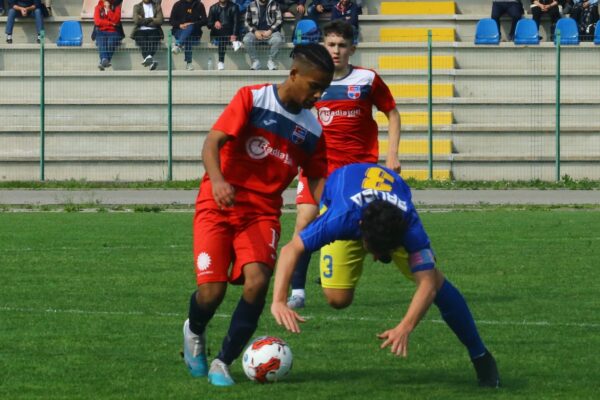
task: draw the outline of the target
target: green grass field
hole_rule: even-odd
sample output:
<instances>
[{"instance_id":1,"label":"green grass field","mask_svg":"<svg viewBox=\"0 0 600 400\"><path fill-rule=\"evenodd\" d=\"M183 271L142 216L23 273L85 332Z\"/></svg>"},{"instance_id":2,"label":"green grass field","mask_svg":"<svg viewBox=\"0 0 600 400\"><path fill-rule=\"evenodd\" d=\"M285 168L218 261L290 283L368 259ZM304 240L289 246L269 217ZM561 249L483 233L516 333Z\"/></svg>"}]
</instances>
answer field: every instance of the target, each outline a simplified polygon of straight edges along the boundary
<instances>
[{"instance_id":1,"label":"green grass field","mask_svg":"<svg viewBox=\"0 0 600 400\"><path fill-rule=\"evenodd\" d=\"M313 281L317 274L314 261L310 271L308 306L303 313L310 317L299 336L286 333L277 326L266 308L256 335L277 335L288 341L294 353L294 367L288 380L272 385L253 384L244 377L239 360L231 367L237 386L225 389L213 388L203 379L191 379L180 358L182 323L186 316L188 299L195 286L191 252L191 214L187 212L139 213L0 213L0 399L138 398L143 399L463 399L479 398L518 399L598 399L600 391L600 267L600 210L515 211L495 209L480 211L426 212L421 215L437 252L440 267L467 298L485 341L497 358L504 386L501 390L478 389L467 354L433 308L412 336L408 359L399 359L380 349L375 334L395 325L402 316L414 287L390 266L367 262L354 304L343 312L329 309ZM215 356L228 324L228 317L240 294L239 288L231 287L226 300L208 328L210 352ZM293 225L294 213L283 217L285 241Z\"/></svg>"}]
</instances>

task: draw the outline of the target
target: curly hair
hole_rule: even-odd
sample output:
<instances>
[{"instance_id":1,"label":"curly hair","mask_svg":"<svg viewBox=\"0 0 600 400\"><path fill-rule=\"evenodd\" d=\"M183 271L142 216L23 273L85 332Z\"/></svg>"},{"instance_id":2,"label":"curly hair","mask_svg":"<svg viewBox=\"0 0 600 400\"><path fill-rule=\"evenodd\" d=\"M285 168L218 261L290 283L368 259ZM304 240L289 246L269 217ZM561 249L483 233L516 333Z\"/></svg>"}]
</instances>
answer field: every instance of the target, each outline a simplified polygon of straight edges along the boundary
<instances>
[{"instance_id":1,"label":"curly hair","mask_svg":"<svg viewBox=\"0 0 600 400\"><path fill-rule=\"evenodd\" d=\"M368 251L376 255L379 260L386 263L391 262L391 253L402 245L402 239L407 227L403 212L399 208L392 204L383 200L375 200L368 205L363 211L361 221L360 230Z\"/></svg>"}]
</instances>

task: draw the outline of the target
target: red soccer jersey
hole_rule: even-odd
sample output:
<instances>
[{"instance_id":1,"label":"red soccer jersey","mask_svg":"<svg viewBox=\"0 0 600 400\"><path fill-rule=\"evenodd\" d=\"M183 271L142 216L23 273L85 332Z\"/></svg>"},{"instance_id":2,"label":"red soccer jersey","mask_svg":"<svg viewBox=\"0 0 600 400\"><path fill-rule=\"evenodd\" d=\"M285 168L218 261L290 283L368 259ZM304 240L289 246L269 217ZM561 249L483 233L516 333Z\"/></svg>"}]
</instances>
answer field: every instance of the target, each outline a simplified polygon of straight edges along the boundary
<instances>
[{"instance_id":1,"label":"red soccer jersey","mask_svg":"<svg viewBox=\"0 0 600 400\"><path fill-rule=\"evenodd\" d=\"M373 106L386 113L396 107L395 101L388 87L375 71L358 67L351 67L350 73L345 77L332 81L320 100L316 104L326 143L328 166L328 174L339 167L352 163L367 162L378 163L378 127L373 117Z\"/></svg>"},{"instance_id":2,"label":"red soccer jersey","mask_svg":"<svg viewBox=\"0 0 600 400\"><path fill-rule=\"evenodd\" d=\"M242 87L237 93L216 122L212 129L224 132L232 137L220 150L221 169L226 180L236 188L235 207L246 207L250 210L263 213L279 214L282 206L282 193L298 173L298 167L302 167L306 176L317 178L326 176L327 164L321 126L315 117L309 110L303 109L298 113L292 113L283 106L278 98L276 85L265 84L253 86ZM203 178L197 204L210 208L217 208L213 198L209 177L206 173Z\"/></svg>"}]
</instances>

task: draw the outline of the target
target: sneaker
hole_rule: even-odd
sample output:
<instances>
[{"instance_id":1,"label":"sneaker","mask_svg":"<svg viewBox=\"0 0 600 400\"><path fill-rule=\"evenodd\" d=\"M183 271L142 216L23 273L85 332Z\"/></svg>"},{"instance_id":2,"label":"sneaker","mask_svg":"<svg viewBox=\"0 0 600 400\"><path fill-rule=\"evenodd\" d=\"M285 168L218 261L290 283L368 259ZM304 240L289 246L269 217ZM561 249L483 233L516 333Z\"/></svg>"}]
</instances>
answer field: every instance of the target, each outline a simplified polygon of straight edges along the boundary
<instances>
[{"instance_id":1,"label":"sneaker","mask_svg":"<svg viewBox=\"0 0 600 400\"><path fill-rule=\"evenodd\" d=\"M251 65L250 69L253 70L259 70L261 68L261 64L259 60L254 60Z\"/></svg>"},{"instance_id":2,"label":"sneaker","mask_svg":"<svg viewBox=\"0 0 600 400\"><path fill-rule=\"evenodd\" d=\"M211 362L209 373L208 371L208 379L210 383L216 386L231 386L235 384L229 373L229 366L219 359L216 359Z\"/></svg>"},{"instance_id":3,"label":"sneaker","mask_svg":"<svg viewBox=\"0 0 600 400\"><path fill-rule=\"evenodd\" d=\"M41 42L41 37L42 36L38 35L37 34L36 43L40 44Z\"/></svg>"},{"instance_id":4,"label":"sneaker","mask_svg":"<svg viewBox=\"0 0 600 400\"><path fill-rule=\"evenodd\" d=\"M183 355L184 361L190 372L193 377L202 377L207 375L208 369L206 355L205 334L199 336L190 331L189 326L189 320L186 320L183 327Z\"/></svg>"},{"instance_id":5,"label":"sneaker","mask_svg":"<svg viewBox=\"0 0 600 400\"><path fill-rule=\"evenodd\" d=\"M157 61L153 61L152 64L151 64L149 69L152 71L156 70L157 66L158 68L158 63Z\"/></svg>"},{"instance_id":6,"label":"sneaker","mask_svg":"<svg viewBox=\"0 0 600 400\"><path fill-rule=\"evenodd\" d=\"M6 40L6 41L8 44L12 44L13 42L13 40L12 35L7 35Z\"/></svg>"},{"instance_id":7,"label":"sneaker","mask_svg":"<svg viewBox=\"0 0 600 400\"><path fill-rule=\"evenodd\" d=\"M297 295L292 295L294 296L289 297L287 302L287 306L292 309L297 309L306 307L305 306L305 298L301 296Z\"/></svg>"},{"instance_id":8,"label":"sneaker","mask_svg":"<svg viewBox=\"0 0 600 400\"><path fill-rule=\"evenodd\" d=\"M181 53L182 49L178 44L174 44L172 47L172 52L173 54L177 54Z\"/></svg>"},{"instance_id":9,"label":"sneaker","mask_svg":"<svg viewBox=\"0 0 600 400\"><path fill-rule=\"evenodd\" d=\"M224 70L225 68L224 63L222 62L218 62L217 67L218 70Z\"/></svg>"},{"instance_id":10,"label":"sneaker","mask_svg":"<svg viewBox=\"0 0 600 400\"><path fill-rule=\"evenodd\" d=\"M149 56L146 56L144 60L143 60L141 64L145 67L146 67L150 66L153 62L153 57L151 55L147 55Z\"/></svg>"},{"instance_id":11,"label":"sneaker","mask_svg":"<svg viewBox=\"0 0 600 400\"><path fill-rule=\"evenodd\" d=\"M105 69L102 63L103 62L99 62L98 66L97 66L100 71L104 71Z\"/></svg>"},{"instance_id":12,"label":"sneaker","mask_svg":"<svg viewBox=\"0 0 600 400\"><path fill-rule=\"evenodd\" d=\"M482 356L472 360L473 365L476 371L477 377L478 382L480 387L484 387L499 388L500 384L500 379L495 359L489 351L485 351L487 352Z\"/></svg>"},{"instance_id":13,"label":"sneaker","mask_svg":"<svg viewBox=\"0 0 600 400\"><path fill-rule=\"evenodd\" d=\"M111 67L111 64L109 60L107 59L103 59L102 58L101 63L104 68L108 68Z\"/></svg>"},{"instance_id":14,"label":"sneaker","mask_svg":"<svg viewBox=\"0 0 600 400\"><path fill-rule=\"evenodd\" d=\"M277 66L275 62L271 60L268 60L267 65L268 69L271 70L277 70Z\"/></svg>"},{"instance_id":15,"label":"sneaker","mask_svg":"<svg viewBox=\"0 0 600 400\"><path fill-rule=\"evenodd\" d=\"M193 64L191 62L187 62L189 63L186 63L186 70L189 71L193 71L194 69Z\"/></svg>"},{"instance_id":16,"label":"sneaker","mask_svg":"<svg viewBox=\"0 0 600 400\"><path fill-rule=\"evenodd\" d=\"M238 41L234 41L233 43L232 41L232 47L235 53L236 52L242 47L242 42Z\"/></svg>"}]
</instances>

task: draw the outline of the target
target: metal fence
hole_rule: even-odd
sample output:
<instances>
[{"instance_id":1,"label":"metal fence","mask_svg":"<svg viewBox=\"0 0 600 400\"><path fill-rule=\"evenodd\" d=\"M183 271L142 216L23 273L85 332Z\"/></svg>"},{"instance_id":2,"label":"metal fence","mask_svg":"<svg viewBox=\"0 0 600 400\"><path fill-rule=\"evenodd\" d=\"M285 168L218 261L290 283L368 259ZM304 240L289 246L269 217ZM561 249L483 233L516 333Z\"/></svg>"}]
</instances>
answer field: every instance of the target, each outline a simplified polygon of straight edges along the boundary
<instances>
[{"instance_id":1,"label":"metal fence","mask_svg":"<svg viewBox=\"0 0 600 400\"><path fill-rule=\"evenodd\" d=\"M153 70L142 65L143 58L140 50L129 38L116 48L109 67L99 72L100 55L93 44L76 48L25 45L19 52L0 52L2 95L0 102L0 180L71 179L136 181L196 179L203 174L200 152L204 137L222 110L240 86L268 82L282 82L288 74L290 43L284 44L275 60L277 71L266 70L268 48L260 47L259 55L264 69L250 72L251 61L245 50L226 49L225 70L218 70L217 47L205 39L192 50L191 71L181 54L171 53L171 38L167 36L153 58L159 65ZM391 89L402 117L401 159L405 176L423 179L488 180L519 180L600 179L600 118L600 48L588 43L577 46L563 46L544 43L539 46L518 46L504 42L497 46L474 46L473 38L463 37L459 44L429 30L416 37L396 37L381 41L363 37L352 60L353 64L375 69ZM380 129L380 148L383 157L387 144L387 120L374 110Z\"/></svg>"}]
</instances>

